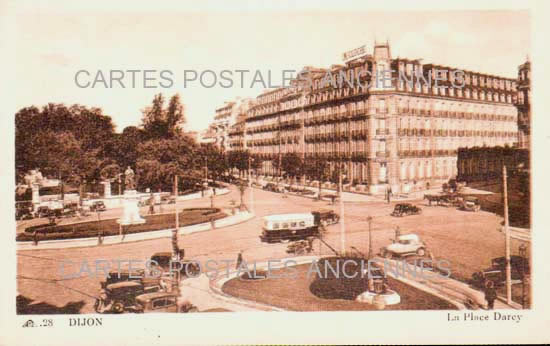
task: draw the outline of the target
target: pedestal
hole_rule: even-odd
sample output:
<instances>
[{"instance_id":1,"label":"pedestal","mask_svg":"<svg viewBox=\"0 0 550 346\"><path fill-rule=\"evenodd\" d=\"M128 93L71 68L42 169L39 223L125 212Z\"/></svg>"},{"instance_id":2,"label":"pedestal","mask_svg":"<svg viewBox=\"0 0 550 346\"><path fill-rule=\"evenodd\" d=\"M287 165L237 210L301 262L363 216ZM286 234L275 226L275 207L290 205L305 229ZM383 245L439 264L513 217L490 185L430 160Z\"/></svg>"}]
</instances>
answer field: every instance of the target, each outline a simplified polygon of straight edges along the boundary
<instances>
[{"instance_id":1,"label":"pedestal","mask_svg":"<svg viewBox=\"0 0 550 346\"><path fill-rule=\"evenodd\" d=\"M39 189L39 185L37 184L33 184L31 185L32 193L32 198L33 210L36 210L40 204Z\"/></svg>"},{"instance_id":2,"label":"pedestal","mask_svg":"<svg viewBox=\"0 0 550 346\"><path fill-rule=\"evenodd\" d=\"M111 182L109 181L105 181L103 182L100 183L104 186L104 197L111 197Z\"/></svg>"},{"instance_id":3,"label":"pedestal","mask_svg":"<svg viewBox=\"0 0 550 346\"><path fill-rule=\"evenodd\" d=\"M117 221L121 226L128 225L142 224L145 223L145 219L142 218L139 213L139 208L138 206L139 198L137 195L137 191L133 190L126 190L124 194L123 205L123 216L119 219Z\"/></svg>"}]
</instances>

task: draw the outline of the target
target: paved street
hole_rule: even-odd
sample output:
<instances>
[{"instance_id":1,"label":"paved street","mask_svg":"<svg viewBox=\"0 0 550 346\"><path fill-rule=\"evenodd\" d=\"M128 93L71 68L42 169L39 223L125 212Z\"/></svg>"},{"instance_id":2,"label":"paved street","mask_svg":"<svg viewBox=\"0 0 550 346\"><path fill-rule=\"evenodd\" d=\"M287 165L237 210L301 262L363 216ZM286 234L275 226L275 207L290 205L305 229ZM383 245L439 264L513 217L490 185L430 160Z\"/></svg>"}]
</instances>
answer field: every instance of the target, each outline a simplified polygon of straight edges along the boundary
<instances>
[{"instance_id":1,"label":"paved street","mask_svg":"<svg viewBox=\"0 0 550 346\"><path fill-rule=\"evenodd\" d=\"M504 255L504 236L499 230L500 217L486 212L471 213L443 207L427 207L422 200L415 202L424 209L422 215L395 218L389 215L395 205L378 201L368 202L345 202L346 249L350 250L352 246L364 253L368 253L368 229L367 216L373 216L372 237L373 248L376 252L393 238L395 225L399 225L402 233L416 233L426 242L436 259L447 259L451 264L452 277L462 279L469 278L473 273L489 266L491 258ZM18 252L18 293L30 302L50 313L81 313L92 312L94 298L98 291L101 279L85 276L73 279L60 280L59 263L70 259L75 265L66 267L66 273L76 273L80 264L85 260L93 272L95 260L138 260L144 262L155 252L171 250L170 238L98 247L55 250L41 250ZM221 229L181 236L179 244L185 251L186 257L201 261L214 260L219 263L219 268L225 268L224 260L235 260L240 249L246 261L260 261L288 257L285 251L288 244L268 244L260 242L261 216L278 213L307 212L317 208L332 208L339 213L338 205L332 206L327 203L290 195L286 199L280 194L254 189L255 210L257 217L247 222ZM217 207L229 208L232 200L239 202L239 193L234 186L230 194L217 197L215 201ZM331 225L324 240L337 249L340 247L340 225ZM199 200L180 202L177 207L198 207L210 205L210 199L204 198ZM330 249L315 242L315 254L331 254ZM519 242L512 239L512 254L517 254ZM248 202L250 190L244 197Z\"/></svg>"}]
</instances>

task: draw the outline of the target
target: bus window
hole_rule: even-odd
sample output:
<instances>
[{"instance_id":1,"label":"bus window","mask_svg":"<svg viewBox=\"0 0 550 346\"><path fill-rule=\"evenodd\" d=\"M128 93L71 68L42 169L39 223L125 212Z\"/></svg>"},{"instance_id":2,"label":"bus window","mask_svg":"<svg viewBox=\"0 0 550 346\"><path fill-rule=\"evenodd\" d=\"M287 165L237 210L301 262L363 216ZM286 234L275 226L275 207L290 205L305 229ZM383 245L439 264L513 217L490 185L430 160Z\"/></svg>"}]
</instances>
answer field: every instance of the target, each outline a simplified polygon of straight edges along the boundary
<instances>
[{"instance_id":1,"label":"bus window","mask_svg":"<svg viewBox=\"0 0 550 346\"><path fill-rule=\"evenodd\" d=\"M305 225L305 221L300 221L299 226L300 226L304 227Z\"/></svg>"},{"instance_id":2,"label":"bus window","mask_svg":"<svg viewBox=\"0 0 550 346\"><path fill-rule=\"evenodd\" d=\"M297 223L296 222L292 222L291 225L291 227L296 227L297 225Z\"/></svg>"},{"instance_id":3,"label":"bus window","mask_svg":"<svg viewBox=\"0 0 550 346\"><path fill-rule=\"evenodd\" d=\"M278 229L279 227L279 223L274 223L273 225L273 229Z\"/></svg>"},{"instance_id":4,"label":"bus window","mask_svg":"<svg viewBox=\"0 0 550 346\"><path fill-rule=\"evenodd\" d=\"M288 223L283 223L282 226L283 230L284 229L288 228Z\"/></svg>"}]
</instances>

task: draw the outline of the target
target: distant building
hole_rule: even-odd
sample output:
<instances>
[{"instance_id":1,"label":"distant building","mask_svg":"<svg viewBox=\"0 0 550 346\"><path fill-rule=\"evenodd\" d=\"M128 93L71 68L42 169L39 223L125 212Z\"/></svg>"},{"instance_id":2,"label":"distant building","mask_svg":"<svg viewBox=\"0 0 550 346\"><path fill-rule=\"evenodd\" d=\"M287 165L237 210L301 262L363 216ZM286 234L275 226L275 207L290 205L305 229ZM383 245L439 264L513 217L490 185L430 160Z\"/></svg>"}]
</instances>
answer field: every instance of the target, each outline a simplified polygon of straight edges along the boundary
<instances>
[{"instance_id":1,"label":"distant building","mask_svg":"<svg viewBox=\"0 0 550 346\"><path fill-rule=\"evenodd\" d=\"M305 72L312 80L309 86L301 88L281 88L265 92L258 96L246 119L246 146L252 153L264 159L261 174L278 175L273 163L286 153L293 152L300 154L303 158L320 157L328 162L331 171L343 164L346 178L351 183L364 185L373 194L383 193L389 185L394 192L406 192L435 186L457 175L457 149L461 147L514 145L517 141L517 110L513 101L516 96L516 80L498 76L432 64L424 64L418 59L392 58L389 43L376 43L371 55L364 47L345 55L345 64L323 69L306 68ZM333 75L357 76L359 71L369 71L370 75L361 75L362 82L370 81L369 88L362 88L357 85L333 87L323 82L327 73ZM377 86L372 76L391 70L409 79L420 74L427 82L410 84L396 79ZM464 86L456 87L452 84L455 80L452 70L464 71ZM435 88L434 78L439 78L439 86Z\"/></svg>"},{"instance_id":2,"label":"distant building","mask_svg":"<svg viewBox=\"0 0 550 346\"><path fill-rule=\"evenodd\" d=\"M234 101L226 102L223 106L216 109L216 113L214 119L206 133L202 138L204 142L217 144L220 148L227 150L231 150L231 140L235 145L235 141L244 141L244 137L240 138L239 136L244 136L244 131L235 136L235 131L230 130L235 124L243 124L249 109L252 103L252 100L248 98L243 99L238 98ZM242 127L242 125L238 125L237 128ZM233 136L229 134L233 132Z\"/></svg>"},{"instance_id":3,"label":"distant building","mask_svg":"<svg viewBox=\"0 0 550 346\"><path fill-rule=\"evenodd\" d=\"M530 100L531 98L531 64L528 59L526 62L518 67L518 75L517 98L516 104L518 111L518 137L519 147L529 149L531 144L530 134L531 114Z\"/></svg>"}]
</instances>

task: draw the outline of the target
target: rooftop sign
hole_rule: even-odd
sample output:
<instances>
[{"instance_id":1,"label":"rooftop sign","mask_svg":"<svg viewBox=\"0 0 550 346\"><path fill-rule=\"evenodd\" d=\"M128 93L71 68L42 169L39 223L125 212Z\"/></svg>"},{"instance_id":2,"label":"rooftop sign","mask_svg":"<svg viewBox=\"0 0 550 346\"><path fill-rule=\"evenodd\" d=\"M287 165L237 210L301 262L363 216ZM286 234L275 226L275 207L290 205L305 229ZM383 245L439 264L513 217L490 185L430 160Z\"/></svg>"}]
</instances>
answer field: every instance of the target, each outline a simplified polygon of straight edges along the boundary
<instances>
[{"instance_id":1,"label":"rooftop sign","mask_svg":"<svg viewBox=\"0 0 550 346\"><path fill-rule=\"evenodd\" d=\"M363 56L367 55L366 44L362 46L354 49L343 53L342 58L344 62L346 62Z\"/></svg>"}]
</instances>

